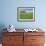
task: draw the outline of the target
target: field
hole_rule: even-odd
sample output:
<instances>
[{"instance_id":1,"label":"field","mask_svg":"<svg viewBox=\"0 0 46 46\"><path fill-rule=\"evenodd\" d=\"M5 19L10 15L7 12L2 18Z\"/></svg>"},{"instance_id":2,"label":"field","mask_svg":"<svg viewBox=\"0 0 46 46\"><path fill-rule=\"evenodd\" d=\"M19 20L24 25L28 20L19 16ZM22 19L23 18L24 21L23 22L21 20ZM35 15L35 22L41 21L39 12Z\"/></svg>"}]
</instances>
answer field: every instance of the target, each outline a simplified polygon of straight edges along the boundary
<instances>
[{"instance_id":1,"label":"field","mask_svg":"<svg viewBox=\"0 0 46 46\"><path fill-rule=\"evenodd\" d=\"M32 19L33 17L33 12L32 12L20 11L20 19Z\"/></svg>"}]
</instances>

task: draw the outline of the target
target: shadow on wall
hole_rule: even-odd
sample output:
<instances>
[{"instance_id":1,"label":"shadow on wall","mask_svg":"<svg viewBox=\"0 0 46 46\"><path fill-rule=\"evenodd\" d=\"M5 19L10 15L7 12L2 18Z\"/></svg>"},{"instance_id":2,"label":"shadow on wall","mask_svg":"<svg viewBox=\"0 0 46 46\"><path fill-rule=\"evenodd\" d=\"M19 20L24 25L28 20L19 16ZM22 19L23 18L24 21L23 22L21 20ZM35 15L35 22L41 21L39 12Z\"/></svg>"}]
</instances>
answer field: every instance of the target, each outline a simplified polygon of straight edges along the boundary
<instances>
[{"instance_id":1,"label":"shadow on wall","mask_svg":"<svg viewBox=\"0 0 46 46\"><path fill-rule=\"evenodd\" d=\"M2 30L6 27L5 26L4 24L0 24L0 43L2 43L2 36L4 35L1 33L7 31L5 30L6 31Z\"/></svg>"}]
</instances>

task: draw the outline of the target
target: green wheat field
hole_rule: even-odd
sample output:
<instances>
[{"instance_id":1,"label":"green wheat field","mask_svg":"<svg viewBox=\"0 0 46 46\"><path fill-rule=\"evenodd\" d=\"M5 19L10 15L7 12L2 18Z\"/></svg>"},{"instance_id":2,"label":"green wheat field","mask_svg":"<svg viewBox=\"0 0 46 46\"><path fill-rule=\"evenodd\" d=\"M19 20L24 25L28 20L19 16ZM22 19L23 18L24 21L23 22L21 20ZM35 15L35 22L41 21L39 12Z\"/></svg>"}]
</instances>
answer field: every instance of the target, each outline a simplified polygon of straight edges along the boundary
<instances>
[{"instance_id":1,"label":"green wheat field","mask_svg":"<svg viewBox=\"0 0 46 46\"><path fill-rule=\"evenodd\" d=\"M33 19L33 12L32 12L20 11L20 19Z\"/></svg>"}]
</instances>

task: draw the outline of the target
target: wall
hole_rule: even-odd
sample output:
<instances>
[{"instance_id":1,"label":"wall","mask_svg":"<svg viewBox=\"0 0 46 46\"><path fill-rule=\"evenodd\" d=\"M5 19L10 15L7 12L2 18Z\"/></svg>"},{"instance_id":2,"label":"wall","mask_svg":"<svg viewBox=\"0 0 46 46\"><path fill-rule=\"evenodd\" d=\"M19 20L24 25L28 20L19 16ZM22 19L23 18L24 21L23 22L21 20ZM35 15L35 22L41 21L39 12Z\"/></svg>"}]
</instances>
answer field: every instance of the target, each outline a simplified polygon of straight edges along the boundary
<instances>
[{"instance_id":1,"label":"wall","mask_svg":"<svg viewBox=\"0 0 46 46\"><path fill-rule=\"evenodd\" d=\"M40 26L46 28L46 20L45 22L46 18L46 4L45 6L46 2L46 1L38 0L1 0L1 11L0 20L0 24L4 24L6 26L10 24L12 24L17 28L24 28L35 27L39 27ZM35 22L18 22L17 19L17 7L20 7L18 6L24 7L22 6L26 7L24 6L28 7L27 6L31 7L35 7Z\"/></svg>"}]
</instances>

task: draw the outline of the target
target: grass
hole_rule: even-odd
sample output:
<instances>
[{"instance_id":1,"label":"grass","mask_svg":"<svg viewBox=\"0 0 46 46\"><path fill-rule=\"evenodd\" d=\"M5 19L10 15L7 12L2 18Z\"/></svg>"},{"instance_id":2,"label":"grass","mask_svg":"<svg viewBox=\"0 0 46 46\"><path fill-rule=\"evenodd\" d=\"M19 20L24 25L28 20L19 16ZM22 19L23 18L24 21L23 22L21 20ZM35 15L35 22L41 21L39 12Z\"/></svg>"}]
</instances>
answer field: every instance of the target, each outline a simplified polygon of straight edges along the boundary
<instances>
[{"instance_id":1,"label":"grass","mask_svg":"<svg viewBox=\"0 0 46 46\"><path fill-rule=\"evenodd\" d=\"M20 19L32 19L33 17L33 12L32 12L20 11Z\"/></svg>"}]
</instances>

